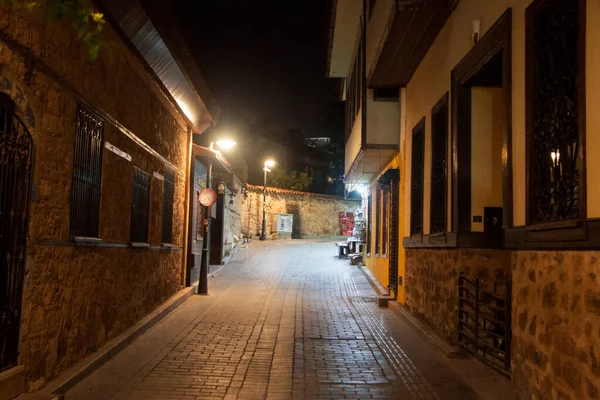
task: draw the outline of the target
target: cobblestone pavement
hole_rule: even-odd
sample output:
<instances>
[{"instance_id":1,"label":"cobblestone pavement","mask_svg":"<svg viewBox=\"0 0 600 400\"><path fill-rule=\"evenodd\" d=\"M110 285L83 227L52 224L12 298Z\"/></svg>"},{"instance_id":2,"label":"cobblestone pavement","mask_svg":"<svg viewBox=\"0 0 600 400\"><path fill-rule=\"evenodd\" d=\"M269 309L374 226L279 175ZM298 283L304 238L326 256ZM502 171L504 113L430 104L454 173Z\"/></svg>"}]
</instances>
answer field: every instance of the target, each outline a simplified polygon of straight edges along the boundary
<instances>
[{"instance_id":1,"label":"cobblestone pavement","mask_svg":"<svg viewBox=\"0 0 600 400\"><path fill-rule=\"evenodd\" d=\"M331 241L283 241L279 242L252 242L246 258L243 250L209 282L210 296L195 296L126 349L67 393L66 399L344 399L473 399L477 398L449 369L443 360L422 341L415 332L390 311L377 308L374 292L358 268L336 258L337 250Z\"/></svg>"}]
</instances>

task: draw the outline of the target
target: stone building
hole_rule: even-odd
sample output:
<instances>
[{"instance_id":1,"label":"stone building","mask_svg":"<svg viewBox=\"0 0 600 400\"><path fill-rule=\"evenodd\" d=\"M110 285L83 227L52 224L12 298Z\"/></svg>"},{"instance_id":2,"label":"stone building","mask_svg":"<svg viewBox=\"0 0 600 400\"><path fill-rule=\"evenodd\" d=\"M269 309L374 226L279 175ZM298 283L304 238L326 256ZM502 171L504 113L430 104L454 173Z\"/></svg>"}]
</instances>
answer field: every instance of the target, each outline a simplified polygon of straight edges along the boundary
<instances>
[{"instance_id":1,"label":"stone building","mask_svg":"<svg viewBox=\"0 0 600 400\"><path fill-rule=\"evenodd\" d=\"M600 4L594 0L441 0L437 1L337 0L334 4L330 39L329 76L344 80L347 106L346 174L347 190L361 189L365 211L369 214L366 265L396 298L448 342L459 345L510 379L520 399L579 399L600 397L599 342L600 324L598 266L600 199L600 166L594 155L599 143L600 118L595 110L600 100Z\"/></svg>"},{"instance_id":2,"label":"stone building","mask_svg":"<svg viewBox=\"0 0 600 400\"><path fill-rule=\"evenodd\" d=\"M90 60L89 51L68 23L53 23L37 16L0 8L0 274L2 317L0 325L0 383L2 396L9 397L21 390L35 390L148 314L190 281L191 267L188 223L193 207L192 162L212 160L216 171L227 172L227 162L218 152L192 144L192 137L203 133L215 124L220 110L163 3L131 0L108 0L93 2L107 20L102 33L109 49L96 60Z\"/></svg>"}]
</instances>

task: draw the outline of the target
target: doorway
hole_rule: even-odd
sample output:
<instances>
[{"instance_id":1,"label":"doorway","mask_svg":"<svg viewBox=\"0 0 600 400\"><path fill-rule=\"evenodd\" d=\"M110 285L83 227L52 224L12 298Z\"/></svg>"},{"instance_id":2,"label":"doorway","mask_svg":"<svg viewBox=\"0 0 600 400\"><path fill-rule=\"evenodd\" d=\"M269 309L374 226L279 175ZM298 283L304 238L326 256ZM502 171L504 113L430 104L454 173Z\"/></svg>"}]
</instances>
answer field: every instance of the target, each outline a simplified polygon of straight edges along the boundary
<instances>
[{"instance_id":1,"label":"doorway","mask_svg":"<svg viewBox=\"0 0 600 400\"><path fill-rule=\"evenodd\" d=\"M1 93L0 98L0 313L0 372L16 366L18 361L18 352L21 311L25 267L28 221L28 210L31 182L31 170L33 154L33 140L27 128L15 112L15 103L7 96Z\"/></svg>"}]
</instances>

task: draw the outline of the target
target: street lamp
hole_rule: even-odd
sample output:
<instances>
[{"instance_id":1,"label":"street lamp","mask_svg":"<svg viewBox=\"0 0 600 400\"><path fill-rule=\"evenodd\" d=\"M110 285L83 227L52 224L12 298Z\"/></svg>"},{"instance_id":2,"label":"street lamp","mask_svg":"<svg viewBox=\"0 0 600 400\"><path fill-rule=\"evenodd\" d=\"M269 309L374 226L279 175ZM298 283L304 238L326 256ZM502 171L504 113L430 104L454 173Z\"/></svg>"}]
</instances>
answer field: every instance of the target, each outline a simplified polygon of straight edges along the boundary
<instances>
[{"instance_id":1,"label":"street lamp","mask_svg":"<svg viewBox=\"0 0 600 400\"><path fill-rule=\"evenodd\" d=\"M262 230L260 238L261 242L262 241L266 240L266 189L267 177L267 173L271 171L270 168L275 165L275 161L271 160L264 161L264 167L263 169L264 173L264 177L263 200L263 211Z\"/></svg>"},{"instance_id":2,"label":"street lamp","mask_svg":"<svg viewBox=\"0 0 600 400\"><path fill-rule=\"evenodd\" d=\"M209 242L210 226L211 205L204 205L204 214L207 220L204 226L204 231L202 247L202 251L200 269L198 289L198 294L204 295L208 295L208 273L209 253L208 240ZM210 150L219 153L219 150L215 150L214 145L224 150L232 149L237 144L234 140L223 139L216 142L217 143L210 142ZM206 188L211 188L212 184L212 157L209 157L207 172Z\"/></svg>"},{"instance_id":3,"label":"street lamp","mask_svg":"<svg viewBox=\"0 0 600 400\"><path fill-rule=\"evenodd\" d=\"M228 150L232 148L238 144L234 141L229 139L221 139L216 142L216 144L220 149L224 150Z\"/></svg>"}]
</instances>

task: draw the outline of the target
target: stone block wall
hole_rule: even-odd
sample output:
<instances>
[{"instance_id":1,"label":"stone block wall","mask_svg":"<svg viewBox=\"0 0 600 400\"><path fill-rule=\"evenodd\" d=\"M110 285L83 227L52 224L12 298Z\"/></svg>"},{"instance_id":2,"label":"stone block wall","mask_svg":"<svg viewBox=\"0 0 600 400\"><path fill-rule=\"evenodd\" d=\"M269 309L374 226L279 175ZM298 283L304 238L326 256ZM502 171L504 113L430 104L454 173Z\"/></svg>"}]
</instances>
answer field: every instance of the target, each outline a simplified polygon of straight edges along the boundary
<instances>
[{"instance_id":1,"label":"stone block wall","mask_svg":"<svg viewBox=\"0 0 600 400\"><path fill-rule=\"evenodd\" d=\"M241 184L238 178L234 176L234 181L230 189L229 184L225 192L224 213L224 224L223 247L224 256L226 257L230 255L237 243L235 237L242 239L242 219L243 197L241 189Z\"/></svg>"},{"instance_id":2,"label":"stone block wall","mask_svg":"<svg viewBox=\"0 0 600 400\"><path fill-rule=\"evenodd\" d=\"M431 326L437 335L454 345L458 344L457 326L458 294L458 276L461 272L469 276L485 278L508 277L511 272L511 256L510 251L502 250L476 249L406 249L405 280L405 304L413 313Z\"/></svg>"},{"instance_id":3,"label":"stone block wall","mask_svg":"<svg viewBox=\"0 0 600 400\"><path fill-rule=\"evenodd\" d=\"M520 399L600 399L600 251L514 251L512 257L513 272L512 357L511 361L513 381Z\"/></svg>"},{"instance_id":4,"label":"stone block wall","mask_svg":"<svg viewBox=\"0 0 600 400\"><path fill-rule=\"evenodd\" d=\"M185 217L185 173L188 163L189 138L185 122L151 77L110 26L105 27L106 40L112 44L110 54L105 53L100 59L91 62L87 50L68 25L28 19L0 8L0 29L7 34L0 37L0 91L9 95L18 106L18 113L28 126L34 140L33 186L21 324L19 363L25 366L27 384L30 390L37 389L81 358L91 353L153 310L181 287ZM69 234L70 202L77 102L83 102L106 118L104 132L105 140L131 156L131 162L103 148L99 238L103 247L75 246ZM135 249L128 247L133 165L150 173L149 248ZM173 225L173 250L160 250L161 236L163 181L152 176L154 172L165 174L165 159L176 167ZM19 51L23 48L30 49L33 61L30 74ZM123 133L126 129L147 145L141 145Z\"/></svg>"},{"instance_id":5,"label":"stone block wall","mask_svg":"<svg viewBox=\"0 0 600 400\"><path fill-rule=\"evenodd\" d=\"M269 188L266 198L267 212L266 222L268 235L275 232L273 224L273 215L277 213L286 213L294 215L293 228L293 238L320 236L341 235L339 219L339 212L354 212L361 204L360 200L347 200L340 197ZM244 200L242 206L242 231L250 236L260 236L262 227L263 199L262 187L254 187L248 189L248 196Z\"/></svg>"}]
</instances>

